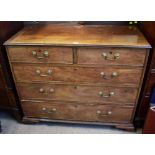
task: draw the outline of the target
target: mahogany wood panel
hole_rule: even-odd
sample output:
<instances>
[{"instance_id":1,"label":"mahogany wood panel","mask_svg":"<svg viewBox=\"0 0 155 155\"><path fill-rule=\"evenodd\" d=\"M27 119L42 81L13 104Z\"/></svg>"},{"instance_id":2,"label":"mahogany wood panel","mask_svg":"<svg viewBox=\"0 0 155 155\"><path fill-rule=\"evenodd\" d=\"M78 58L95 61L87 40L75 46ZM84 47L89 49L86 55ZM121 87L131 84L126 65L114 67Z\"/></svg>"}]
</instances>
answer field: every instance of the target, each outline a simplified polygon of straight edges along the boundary
<instances>
[{"instance_id":1,"label":"mahogany wood panel","mask_svg":"<svg viewBox=\"0 0 155 155\"><path fill-rule=\"evenodd\" d=\"M72 64L73 62L73 55L72 48L60 47L50 47L46 46L41 47L37 46L11 46L13 47L9 47L8 52L11 62L12 61L32 63L57 63ZM46 56L45 57L44 52L47 52L48 55ZM34 57L32 52L36 52L36 56L35 54Z\"/></svg>"},{"instance_id":2,"label":"mahogany wood panel","mask_svg":"<svg viewBox=\"0 0 155 155\"><path fill-rule=\"evenodd\" d=\"M36 81L49 82L53 81L60 82L58 81L71 82L75 82L92 83L111 84L109 85L118 84L130 85L132 84L136 86L138 86L142 75L142 68L137 68L133 69L118 67L85 67L61 66L56 66L40 64L35 65L23 64L14 64L12 65L15 78L18 81L24 82L27 81ZM46 76L41 76L37 74L37 70L39 70L41 74L48 75ZM115 72L119 75L115 77L112 77L112 72ZM104 72L106 76L102 78L101 72ZM50 76L48 73L49 69L51 72Z\"/></svg>"},{"instance_id":3,"label":"mahogany wood panel","mask_svg":"<svg viewBox=\"0 0 155 155\"><path fill-rule=\"evenodd\" d=\"M30 102L22 102L22 106L24 110L25 115L28 117L45 118L63 120L70 120L83 121L87 121L94 122L92 121L99 122L122 122L120 123L126 122L124 123L130 122L133 109L132 105L131 107L129 107L121 106L116 108L116 106L109 106L94 104L95 105L73 104L66 104L59 102L61 103L45 102L32 102L28 101Z\"/></svg>"},{"instance_id":4,"label":"mahogany wood panel","mask_svg":"<svg viewBox=\"0 0 155 155\"><path fill-rule=\"evenodd\" d=\"M123 65L139 66L143 66L144 64L145 59L146 51L145 49L138 49L120 48L78 48L77 53L78 60L77 63L80 64L92 64L109 65L120 65L125 66ZM115 58L115 54L119 54L119 57L117 58ZM107 56L107 58L104 57L103 54L106 54Z\"/></svg>"},{"instance_id":5,"label":"mahogany wood panel","mask_svg":"<svg viewBox=\"0 0 155 155\"><path fill-rule=\"evenodd\" d=\"M60 84L44 84L36 83L30 84L18 83L17 86L19 90L21 97L21 99L30 99L49 100L53 100L70 101L83 102L104 103L111 102L115 104L116 103L121 103L125 104L130 103L130 105L134 105L136 101L138 89L134 88L126 87L128 88L121 87L119 88L111 86L112 87L107 87L85 86L74 85ZM101 94L99 93L103 93L103 95Z\"/></svg>"},{"instance_id":6,"label":"mahogany wood panel","mask_svg":"<svg viewBox=\"0 0 155 155\"><path fill-rule=\"evenodd\" d=\"M53 45L76 46L94 46L92 45L99 46L118 46L133 47L146 48L150 48L149 44L143 36L142 34L136 27L132 26L118 26L88 25L58 25L46 24L43 24L39 25L34 25L25 27L24 29L5 43L5 45Z\"/></svg>"}]
</instances>

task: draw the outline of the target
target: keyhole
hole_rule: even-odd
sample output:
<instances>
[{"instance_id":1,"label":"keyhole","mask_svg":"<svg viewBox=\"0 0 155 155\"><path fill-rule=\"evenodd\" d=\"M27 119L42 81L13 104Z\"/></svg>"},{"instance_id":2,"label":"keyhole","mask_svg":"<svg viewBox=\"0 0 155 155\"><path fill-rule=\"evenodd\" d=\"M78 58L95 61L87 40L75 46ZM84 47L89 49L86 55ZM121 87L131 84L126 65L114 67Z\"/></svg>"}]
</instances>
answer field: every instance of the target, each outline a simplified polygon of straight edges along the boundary
<instances>
[{"instance_id":1,"label":"keyhole","mask_svg":"<svg viewBox=\"0 0 155 155\"><path fill-rule=\"evenodd\" d=\"M77 86L74 86L74 89L77 89Z\"/></svg>"},{"instance_id":2,"label":"keyhole","mask_svg":"<svg viewBox=\"0 0 155 155\"><path fill-rule=\"evenodd\" d=\"M78 108L78 105L74 105L75 108Z\"/></svg>"},{"instance_id":3,"label":"keyhole","mask_svg":"<svg viewBox=\"0 0 155 155\"><path fill-rule=\"evenodd\" d=\"M41 51L39 48L38 52L40 53Z\"/></svg>"},{"instance_id":4,"label":"keyhole","mask_svg":"<svg viewBox=\"0 0 155 155\"><path fill-rule=\"evenodd\" d=\"M129 90L125 90L125 93L129 92L127 91Z\"/></svg>"}]
</instances>

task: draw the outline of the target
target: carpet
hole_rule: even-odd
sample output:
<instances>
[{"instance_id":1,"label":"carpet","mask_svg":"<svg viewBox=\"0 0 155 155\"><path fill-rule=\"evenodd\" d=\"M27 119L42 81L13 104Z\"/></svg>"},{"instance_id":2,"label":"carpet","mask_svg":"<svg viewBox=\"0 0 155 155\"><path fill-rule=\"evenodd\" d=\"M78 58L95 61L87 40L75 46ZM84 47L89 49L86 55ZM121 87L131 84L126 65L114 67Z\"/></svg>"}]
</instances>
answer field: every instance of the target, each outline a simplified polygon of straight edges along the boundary
<instances>
[{"instance_id":1,"label":"carpet","mask_svg":"<svg viewBox=\"0 0 155 155\"><path fill-rule=\"evenodd\" d=\"M0 119L2 127L2 131L1 134L132 134L141 133L141 130L138 130L134 132L129 132L111 127L107 126L94 125L74 124L64 123L42 122L34 124L25 124L19 123L8 113L4 112L0 112Z\"/></svg>"}]
</instances>

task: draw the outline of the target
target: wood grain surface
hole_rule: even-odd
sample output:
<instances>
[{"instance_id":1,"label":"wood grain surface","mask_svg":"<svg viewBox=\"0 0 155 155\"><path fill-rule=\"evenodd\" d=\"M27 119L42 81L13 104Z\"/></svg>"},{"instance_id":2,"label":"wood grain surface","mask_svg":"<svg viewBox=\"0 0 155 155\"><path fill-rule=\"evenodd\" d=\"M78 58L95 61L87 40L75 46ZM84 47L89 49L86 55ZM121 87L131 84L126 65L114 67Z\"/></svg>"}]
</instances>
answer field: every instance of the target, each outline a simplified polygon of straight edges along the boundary
<instances>
[{"instance_id":1,"label":"wood grain surface","mask_svg":"<svg viewBox=\"0 0 155 155\"><path fill-rule=\"evenodd\" d=\"M125 66L123 65L138 66L143 66L144 64L145 59L146 51L145 49L139 49L121 48L86 48L82 47L84 48L78 48L77 51L77 59L78 59L77 63L80 64L91 64L108 65L118 65ZM117 58L115 58L115 54L119 54L119 57ZM107 56L107 58L103 57L103 54L106 54Z\"/></svg>"},{"instance_id":2,"label":"wood grain surface","mask_svg":"<svg viewBox=\"0 0 155 155\"><path fill-rule=\"evenodd\" d=\"M125 123L130 122L133 108L132 106L126 107L121 106L116 108L116 106L95 105L90 105L78 104L80 105L74 104L66 104L59 102L61 103L45 102L34 102L28 101L30 102L22 102L22 105L25 115L28 117L45 118L63 120L74 120L78 121L103 122L118 122ZM97 114L100 110L101 114ZM109 112L110 114L107 113Z\"/></svg>"},{"instance_id":3,"label":"wood grain surface","mask_svg":"<svg viewBox=\"0 0 155 155\"><path fill-rule=\"evenodd\" d=\"M138 86L141 78L142 70L141 68L135 69L137 68L133 69L118 67L74 67L70 66L66 67L62 66L55 66L43 64L34 65L22 64L14 64L12 65L14 74L17 81L25 82L29 81L52 82L63 82L61 81L68 82L76 82L91 83L96 84L94 83L108 84L112 85L119 84L128 85L132 84ZM41 74L44 74L48 76L41 76L36 73L37 70L39 70ZM114 77L112 75L113 72L117 72L118 76ZM105 72L105 77L102 77L101 72ZM50 70L52 73L49 75L47 72Z\"/></svg>"},{"instance_id":4,"label":"wood grain surface","mask_svg":"<svg viewBox=\"0 0 155 155\"><path fill-rule=\"evenodd\" d=\"M34 25L25 27L25 28L16 35L6 42L5 45L56 45L61 46L59 45L70 46L98 46L96 45L102 46L100 45L109 46L118 46L133 47L146 48L150 48L150 45L146 40L141 33L136 27L132 26L117 26L89 25L59 25L45 24L41 24L39 25Z\"/></svg>"},{"instance_id":5,"label":"wood grain surface","mask_svg":"<svg viewBox=\"0 0 155 155\"><path fill-rule=\"evenodd\" d=\"M72 48L60 47L51 47L45 46L41 47L35 46L11 46L13 47L9 47L8 52L11 61L16 62L38 63L57 63L68 64L72 64L73 62L73 55ZM47 52L48 54L46 57L44 54L44 52ZM33 55L33 52L36 52L36 55Z\"/></svg>"},{"instance_id":6,"label":"wood grain surface","mask_svg":"<svg viewBox=\"0 0 155 155\"><path fill-rule=\"evenodd\" d=\"M81 86L77 85L57 84L53 84L29 83L18 83L17 86L19 90L21 97L22 100L27 99L46 100L50 100L69 101L83 102L94 103L103 103L112 102L115 106L115 103L124 104L130 103L130 104L134 105L135 101L136 101L138 89L134 88L127 87L122 87L118 88L113 86L109 87L104 86L106 87L100 86L101 87L91 86ZM101 94L99 93L103 93L103 95Z\"/></svg>"}]
</instances>

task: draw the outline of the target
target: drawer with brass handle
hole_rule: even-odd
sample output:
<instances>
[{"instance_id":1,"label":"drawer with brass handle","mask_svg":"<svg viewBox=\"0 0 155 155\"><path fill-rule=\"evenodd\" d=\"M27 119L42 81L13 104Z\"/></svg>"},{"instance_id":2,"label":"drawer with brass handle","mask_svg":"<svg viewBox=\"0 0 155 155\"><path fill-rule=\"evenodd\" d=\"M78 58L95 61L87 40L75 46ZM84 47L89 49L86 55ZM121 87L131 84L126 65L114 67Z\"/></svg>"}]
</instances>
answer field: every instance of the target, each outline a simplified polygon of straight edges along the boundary
<instances>
[{"instance_id":1,"label":"drawer with brass handle","mask_svg":"<svg viewBox=\"0 0 155 155\"><path fill-rule=\"evenodd\" d=\"M50 69L47 70L46 73L41 73L41 70L37 69L36 72L37 75L42 77L49 76L52 74L52 70Z\"/></svg>"},{"instance_id":2,"label":"drawer with brass handle","mask_svg":"<svg viewBox=\"0 0 155 155\"><path fill-rule=\"evenodd\" d=\"M80 47L82 48L78 48L77 53L78 60L78 64L88 64L105 65L124 65L139 66L143 66L144 64L145 59L146 51L145 49L140 49L118 48L85 48Z\"/></svg>"},{"instance_id":3,"label":"drawer with brass handle","mask_svg":"<svg viewBox=\"0 0 155 155\"><path fill-rule=\"evenodd\" d=\"M18 62L35 63L57 63L72 64L73 62L73 57L72 48L64 47L56 47L40 46L42 47L34 46L10 46L12 47L8 47L8 54L11 62Z\"/></svg>"},{"instance_id":4,"label":"drawer with brass handle","mask_svg":"<svg viewBox=\"0 0 155 155\"><path fill-rule=\"evenodd\" d=\"M112 115L112 111L111 110L105 111L104 112L100 110L97 110L96 113L98 116L105 116Z\"/></svg>"},{"instance_id":5,"label":"drawer with brass handle","mask_svg":"<svg viewBox=\"0 0 155 155\"><path fill-rule=\"evenodd\" d=\"M137 95L138 89L134 88L122 87L118 88L113 86L109 87L97 86L99 87L93 86L76 85L62 84L49 84L33 83L29 84L25 83L18 83L17 86L20 92L21 98L22 100L27 99L47 100L55 100L68 101L83 102L104 103L106 102L113 103L117 102L121 104L128 104L133 105L136 99Z\"/></svg>"},{"instance_id":6,"label":"drawer with brass handle","mask_svg":"<svg viewBox=\"0 0 155 155\"><path fill-rule=\"evenodd\" d=\"M22 105L24 113L27 117L41 118L45 118L63 120L68 120L85 121L89 121L94 122L92 121L99 122L130 122L133 109L133 107L131 106L112 106L100 105L96 105L76 104L70 103L66 104L59 102L60 103L55 103L47 101L46 102L44 101L37 102L25 101L26 102L22 102Z\"/></svg>"},{"instance_id":7,"label":"drawer with brass handle","mask_svg":"<svg viewBox=\"0 0 155 155\"><path fill-rule=\"evenodd\" d=\"M43 107L42 109L45 113L52 114L53 114L57 112L57 109L55 108L53 108L49 110L47 108Z\"/></svg>"},{"instance_id":8,"label":"drawer with brass handle","mask_svg":"<svg viewBox=\"0 0 155 155\"><path fill-rule=\"evenodd\" d=\"M120 58L120 54L118 53L111 54L113 53L111 52L106 52L108 53L103 52L102 55L105 60L112 60L110 61L116 60Z\"/></svg>"},{"instance_id":9,"label":"drawer with brass handle","mask_svg":"<svg viewBox=\"0 0 155 155\"><path fill-rule=\"evenodd\" d=\"M117 72L113 72L109 75L108 76L105 72L101 72L100 74L102 78L103 77L105 79L111 79L116 77L119 76Z\"/></svg>"},{"instance_id":10,"label":"drawer with brass handle","mask_svg":"<svg viewBox=\"0 0 155 155\"><path fill-rule=\"evenodd\" d=\"M40 49L37 53L37 51L32 51L32 56L36 57L38 59L42 59L48 57L49 57L49 52L47 51L45 51L41 53Z\"/></svg>"},{"instance_id":11,"label":"drawer with brass handle","mask_svg":"<svg viewBox=\"0 0 155 155\"><path fill-rule=\"evenodd\" d=\"M104 97L102 98L107 98L111 97L115 95L115 92L111 91L107 94L109 95L104 95L104 92L103 91L99 91L99 96Z\"/></svg>"},{"instance_id":12,"label":"drawer with brass handle","mask_svg":"<svg viewBox=\"0 0 155 155\"><path fill-rule=\"evenodd\" d=\"M46 94L50 93L54 93L55 90L52 88L48 88L50 89L46 90L42 88L40 88L39 91L41 93L45 93Z\"/></svg>"},{"instance_id":13,"label":"drawer with brass handle","mask_svg":"<svg viewBox=\"0 0 155 155\"><path fill-rule=\"evenodd\" d=\"M48 82L55 81L74 82L89 83L94 84L92 83L97 83L115 85L121 84L126 85L137 85L138 87L142 74L142 69L134 69L118 67L70 67L59 66L43 65L36 65L20 64L13 64L13 71L15 75L16 80L19 81L23 82L28 81L39 81Z\"/></svg>"}]
</instances>

